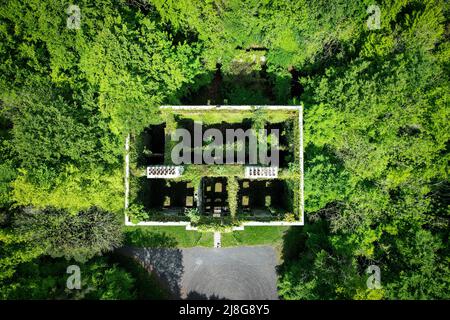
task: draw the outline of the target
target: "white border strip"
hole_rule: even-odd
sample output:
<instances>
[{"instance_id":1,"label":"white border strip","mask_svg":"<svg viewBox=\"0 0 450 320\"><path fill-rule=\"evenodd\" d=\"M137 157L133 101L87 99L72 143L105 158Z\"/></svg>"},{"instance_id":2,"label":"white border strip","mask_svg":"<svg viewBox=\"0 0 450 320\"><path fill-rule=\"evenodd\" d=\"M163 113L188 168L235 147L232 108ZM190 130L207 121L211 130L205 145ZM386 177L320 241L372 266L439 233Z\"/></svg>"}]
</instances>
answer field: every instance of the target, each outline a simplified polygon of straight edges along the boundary
<instances>
[{"instance_id":1,"label":"white border strip","mask_svg":"<svg viewBox=\"0 0 450 320\"><path fill-rule=\"evenodd\" d=\"M275 105L261 105L257 106L243 105L181 105L173 106L169 105L160 106L160 109L182 110L186 110L190 111L195 110L252 110L257 109L280 110L289 110L294 111L302 109L302 106L297 106Z\"/></svg>"},{"instance_id":2,"label":"white border strip","mask_svg":"<svg viewBox=\"0 0 450 320\"><path fill-rule=\"evenodd\" d=\"M251 221L245 222L239 227L234 227L233 230L244 230L245 226L304 226L304 167L303 160L304 156L303 143L303 105L295 106L235 106L229 105L221 106L199 105L197 106L161 106L160 109L187 110L250 110L262 108L273 110L299 110L299 139L300 144L299 149L300 171L301 175L300 180L300 207L301 221L297 222L291 222L277 221L265 222ZM125 209L125 225L130 226L185 226L187 230L197 230L197 227L192 227L190 222L166 222L154 221L140 222L136 224L129 221L126 211L128 207L129 183L129 145L130 135L127 135L125 143L125 161L126 165L125 170L125 201L124 205Z\"/></svg>"}]
</instances>

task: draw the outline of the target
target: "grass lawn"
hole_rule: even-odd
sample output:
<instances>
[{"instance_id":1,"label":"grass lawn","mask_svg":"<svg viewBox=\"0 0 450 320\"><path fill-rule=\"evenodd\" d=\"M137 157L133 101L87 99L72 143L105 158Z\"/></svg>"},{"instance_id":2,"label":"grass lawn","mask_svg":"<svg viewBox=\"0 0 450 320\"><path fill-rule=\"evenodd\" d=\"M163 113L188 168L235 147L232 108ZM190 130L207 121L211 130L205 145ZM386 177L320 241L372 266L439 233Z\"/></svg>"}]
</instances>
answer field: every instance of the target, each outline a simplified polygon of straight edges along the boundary
<instances>
[{"instance_id":1,"label":"grass lawn","mask_svg":"<svg viewBox=\"0 0 450 320\"><path fill-rule=\"evenodd\" d=\"M183 248L199 246L206 247L213 247L213 232L204 232L188 231L183 227L133 227L127 226L125 229L125 245L140 247L156 247L175 248L173 247ZM222 233L221 243L222 247L247 246L258 245L271 245L280 248L283 244L283 237L290 227L285 227L260 226L256 227L245 227L244 231L236 231L228 233Z\"/></svg>"},{"instance_id":2,"label":"grass lawn","mask_svg":"<svg viewBox=\"0 0 450 320\"><path fill-rule=\"evenodd\" d=\"M291 227L262 226L258 226L256 227L247 227L242 231L236 231L229 233L223 233L221 243L222 247L226 247L252 245L269 245L278 246L282 245L284 233Z\"/></svg>"},{"instance_id":3,"label":"grass lawn","mask_svg":"<svg viewBox=\"0 0 450 320\"><path fill-rule=\"evenodd\" d=\"M127 226L124 231L125 235L125 245L140 247L164 247L168 248L173 247L177 247L182 248L198 246L211 247L213 246L213 233L205 233L185 230L185 227L149 227L151 226L139 227Z\"/></svg>"}]
</instances>

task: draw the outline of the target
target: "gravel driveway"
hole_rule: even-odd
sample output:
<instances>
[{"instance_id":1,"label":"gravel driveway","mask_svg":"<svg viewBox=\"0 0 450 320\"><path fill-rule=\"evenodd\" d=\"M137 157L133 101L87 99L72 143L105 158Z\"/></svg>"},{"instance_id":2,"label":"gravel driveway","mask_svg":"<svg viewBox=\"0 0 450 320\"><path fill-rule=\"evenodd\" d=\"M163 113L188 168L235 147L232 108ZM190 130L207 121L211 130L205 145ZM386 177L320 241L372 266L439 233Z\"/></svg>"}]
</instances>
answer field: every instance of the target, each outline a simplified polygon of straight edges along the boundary
<instances>
[{"instance_id":1,"label":"gravel driveway","mask_svg":"<svg viewBox=\"0 0 450 320\"><path fill-rule=\"evenodd\" d=\"M121 249L122 253L139 259L147 269L155 272L163 282L167 284L175 298L188 299L246 299L250 300L265 299L278 299L276 287L277 276L275 268L277 264L276 252L271 246L259 247L213 248L163 249L126 247Z\"/></svg>"}]
</instances>

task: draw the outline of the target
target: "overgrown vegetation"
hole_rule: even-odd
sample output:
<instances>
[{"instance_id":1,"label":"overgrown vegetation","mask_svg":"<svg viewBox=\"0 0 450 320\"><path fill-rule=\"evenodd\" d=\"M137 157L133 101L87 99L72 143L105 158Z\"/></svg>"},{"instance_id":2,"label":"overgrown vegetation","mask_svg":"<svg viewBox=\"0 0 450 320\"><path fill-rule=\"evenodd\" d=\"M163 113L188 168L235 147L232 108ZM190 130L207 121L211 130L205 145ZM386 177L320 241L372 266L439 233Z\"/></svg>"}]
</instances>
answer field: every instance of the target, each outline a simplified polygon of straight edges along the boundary
<instances>
[{"instance_id":1,"label":"overgrown vegetation","mask_svg":"<svg viewBox=\"0 0 450 320\"><path fill-rule=\"evenodd\" d=\"M162 124L152 125L139 134L131 136L131 162L130 166L131 176L130 207L127 211L132 222L149 221L180 221L185 220L182 214L183 209L189 212L194 204L193 193L199 194L199 188L206 177L226 178L227 209L232 219L226 219L216 223L218 229L230 228L238 223L245 221L269 221L284 220L292 222L300 221L300 196L299 185L301 176L299 162L299 134L298 119L299 115L297 110L271 110L263 108L254 108L250 111L222 110L209 110L205 113L197 110L178 110L163 108L161 112ZM263 216L244 213L241 207L241 190L239 182L245 179L245 166L249 162L244 159L240 162L226 163L225 158L229 151L244 151L247 159L249 158L250 150L259 139L263 139L262 144L275 143L279 153L279 161L278 178L283 181L286 194L283 198L284 207L273 208L270 204L255 209L264 211ZM254 130L254 143L248 138L244 141L225 141L219 146L211 141L204 141L202 146L187 146L183 144L183 154L206 153L223 159L223 164L183 164L183 173L181 177L157 182L146 180L146 165L177 165L172 162L172 153L175 145L180 144L169 138L175 129L184 128L194 135L195 129L194 122L201 122L203 132L208 129L220 130L226 138L226 130L231 129ZM163 185L171 185L180 182L187 183L194 189L188 206L185 196L187 187L178 189L174 188L166 192ZM270 136L263 138L259 132L260 129L270 130L274 129L279 130L279 140ZM168 201L152 201L148 200L162 195ZM208 221L208 226L204 226L202 230L214 230ZM199 206L199 214L205 214L204 206ZM196 206L200 204L199 195L196 201ZM231 222L228 226L223 225L227 221ZM200 225L196 219L194 225ZM288 210L292 213L286 217ZM157 210L163 214L156 214Z\"/></svg>"},{"instance_id":2,"label":"overgrown vegetation","mask_svg":"<svg viewBox=\"0 0 450 320\"><path fill-rule=\"evenodd\" d=\"M230 209L230 213L232 218L236 217L238 206L238 189L239 187L237 179L234 177L232 177L227 179L228 204Z\"/></svg>"}]
</instances>

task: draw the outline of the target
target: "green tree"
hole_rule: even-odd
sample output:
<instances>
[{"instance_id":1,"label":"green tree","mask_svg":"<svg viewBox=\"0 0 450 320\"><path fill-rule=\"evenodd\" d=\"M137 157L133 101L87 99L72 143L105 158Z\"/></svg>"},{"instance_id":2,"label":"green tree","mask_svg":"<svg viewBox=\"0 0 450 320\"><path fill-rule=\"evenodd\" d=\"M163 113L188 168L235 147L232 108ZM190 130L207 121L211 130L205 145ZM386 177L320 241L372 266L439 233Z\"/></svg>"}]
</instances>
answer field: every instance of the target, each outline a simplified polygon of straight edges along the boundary
<instances>
[{"instance_id":1,"label":"green tree","mask_svg":"<svg viewBox=\"0 0 450 320\"><path fill-rule=\"evenodd\" d=\"M41 210L26 208L18 212L14 217L14 232L20 234L27 235L32 242L38 247L43 248L44 252L54 257L63 257L83 262L96 255L109 251L120 246L122 238L121 227L121 223L116 214L107 212L95 207L74 214L70 214L66 211L61 209L49 208Z\"/></svg>"},{"instance_id":2,"label":"green tree","mask_svg":"<svg viewBox=\"0 0 450 320\"><path fill-rule=\"evenodd\" d=\"M67 267L75 262L59 259L53 259L46 257L42 257L21 265L18 269L17 273L14 278L8 280L0 283L0 299L84 299L107 300L118 299L123 300L136 298L135 280L133 276L122 267L116 264L112 264L105 258L96 258L87 262L82 264L76 263L80 268L81 289L77 290L71 290L66 288L66 281L69 275L66 272Z\"/></svg>"}]
</instances>

